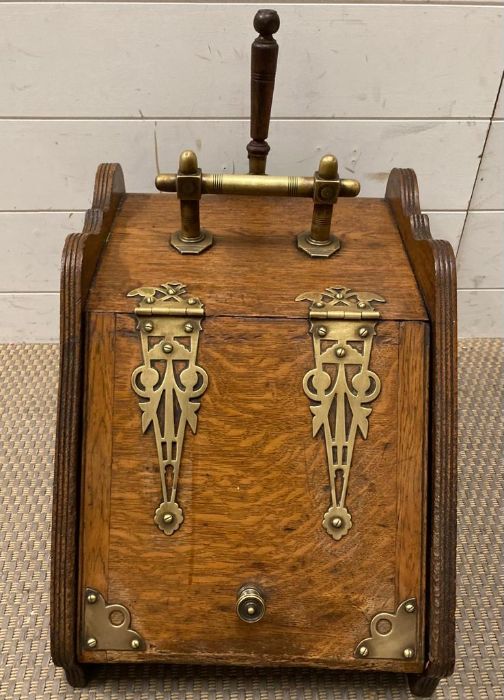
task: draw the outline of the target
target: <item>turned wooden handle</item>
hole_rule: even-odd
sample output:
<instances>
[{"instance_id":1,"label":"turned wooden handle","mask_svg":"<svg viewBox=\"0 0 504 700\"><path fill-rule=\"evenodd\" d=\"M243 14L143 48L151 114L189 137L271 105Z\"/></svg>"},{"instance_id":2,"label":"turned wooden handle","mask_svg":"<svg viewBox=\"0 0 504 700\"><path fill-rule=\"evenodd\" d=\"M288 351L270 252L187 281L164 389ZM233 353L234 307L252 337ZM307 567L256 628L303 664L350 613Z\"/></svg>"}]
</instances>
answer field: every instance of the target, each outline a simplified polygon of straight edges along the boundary
<instances>
[{"instance_id":1,"label":"turned wooden handle","mask_svg":"<svg viewBox=\"0 0 504 700\"><path fill-rule=\"evenodd\" d=\"M280 20L276 11L265 9L257 12L254 18L254 27L259 34L252 44L251 57L251 124L250 135L252 139L247 146L250 174L265 174L266 160L270 148L266 140L268 134L275 79L278 54L278 45L273 36L278 30L280 25Z\"/></svg>"}]
</instances>

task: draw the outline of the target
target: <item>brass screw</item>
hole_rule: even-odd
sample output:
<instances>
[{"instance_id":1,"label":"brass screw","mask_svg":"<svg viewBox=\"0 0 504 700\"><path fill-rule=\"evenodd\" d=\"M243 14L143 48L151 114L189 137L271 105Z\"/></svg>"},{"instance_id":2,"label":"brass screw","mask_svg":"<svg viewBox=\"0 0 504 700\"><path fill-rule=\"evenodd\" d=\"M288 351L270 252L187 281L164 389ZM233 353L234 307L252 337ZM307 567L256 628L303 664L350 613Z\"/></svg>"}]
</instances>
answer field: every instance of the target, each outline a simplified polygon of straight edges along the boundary
<instances>
[{"instance_id":1,"label":"brass screw","mask_svg":"<svg viewBox=\"0 0 504 700\"><path fill-rule=\"evenodd\" d=\"M253 616L256 612L256 610L255 606L251 605L250 604L247 608L247 613L249 616Z\"/></svg>"},{"instance_id":2,"label":"brass screw","mask_svg":"<svg viewBox=\"0 0 504 700\"><path fill-rule=\"evenodd\" d=\"M346 352L344 348L340 347L338 347L335 352L336 356L340 358L345 356Z\"/></svg>"},{"instance_id":3,"label":"brass screw","mask_svg":"<svg viewBox=\"0 0 504 700\"><path fill-rule=\"evenodd\" d=\"M88 604L93 604L97 601L97 597L95 593L89 593L86 599Z\"/></svg>"},{"instance_id":4,"label":"brass screw","mask_svg":"<svg viewBox=\"0 0 504 700\"><path fill-rule=\"evenodd\" d=\"M319 301L319 302L314 303L315 307L319 308L323 308L325 306L324 302Z\"/></svg>"},{"instance_id":5,"label":"brass screw","mask_svg":"<svg viewBox=\"0 0 504 700\"><path fill-rule=\"evenodd\" d=\"M145 302L148 304L153 304L155 300L153 296L149 296L145 298Z\"/></svg>"},{"instance_id":6,"label":"brass screw","mask_svg":"<svg viewBox=\"0 0 504 700\"><path fill-rule=\"evenodd\" d=\"M344 296L341 292L338 292L336 295L336 299L341 300L345 297Z\"/></svg>"},{"instance_id":7,"label":"brass screw","mask_svg":"<svg viewBox=\"0 0 504 700\"><path fill-rule=\"evenodd\" d=\"M410 602L405 605L405 608L406 612L411 613L415 611L415 604Z\"/></svg>"},{"instance_id":8,"label":"brass screw","mask_svg":"<svg viewBox=\"0 0 504 700\"><path fill-rule=\"evenodd\" d=\"M140 647L140 643L138 639L134 638L131 642L131 647L136 650L137 649Z\"/></svg>"},{"instance_id":9,"label":"brass screw","mask_svg":"<svg viewBox=\"0 0 504 700\"><path fill-rule=\"evenodd\" d=\"M169 295L174 295L175 293L176 292L172 289L169 289L168 292Z\"/></svg>"},{"instance_id":10,"label":"brass screw","mask_svg":"<svg viewBox=\"0 0 504 700\"><path fill-rule=\"evenodd\" d=\"M167 513L163 515L163 522L167 523L168 524L172 522L173 520L173 516L171 513Z\"/></svg>"},{"instance_id":11,"label":"brass screw","mask_svg":"<svg viewBox=\"0 0 504 700\"><path fill-rule=\"evenodd\" d=\"M363 327L359 329L359 336L364 338L367 337L369 332L367 328Z\"/></svg>"},{"instance_id":12,"label":"brass screw","mask_svg":"<svg viewBox=\"0 0 504 700\"><path fill-rule=\"evenodd\" d=\"M86 644L88 648L93 648L97 646L97 641L95 638L91 637L88 640L87 638Z\"/></svg>"},{"instance_id":13,"label":"brass screw","mask_svg":"<svg viewBox=\"0 0 504 700\"><path fill-rule=\"evenodd\" d=\"M322 337L326 336L327 332L327 328L323 326L320 326L317 332L320 337Z\"/></svg>"},{"instance_id":14,"label":"brass screw","mask_svg":"<svg viewBox=\"0 0 504 700\"><path fill-rule=\"evenodd\" d=\"M190 333L194 330L193 325L190 323L186 323L184 326L184 328L185 332Z\"/></svg>"},{"instance_id":15,"label":"brass screw","mask_svg":"<svg viewBox=\"0 0 504 700\"><path fill-rule=\"evenodd\" d=\"M358 652L361 657L367 657L369 653L369 652L368 648L364 645L363 645L359 648Z\"/></svg>"},{"instance_id":16,"label":"brass screw","mask_svg":"<svg viewBox=\"0 0 504 700\"><path fill-rule=\"evenodd\" d=\"M333 527L338 529L339 528L341 527L343 523L341 518L337 517L336 517L332 519L331 523Z\"/></svg>"},{"instance_id":17,"label":"brass screw","mask_svg":"<svg viewBox=\"0 0 504 700\"><path fill-rule=\"evenodd\" d=\"M152 331L154 327L152 322L148 321L149 322L144 323L144 330L148 332L150 332Z\"/></svg>"},{"instance_id":18,"label":"brass screw","mask_svg":"<svg viewBox=\"0 0 504 700\"><path fill-rule=\"evenodd\" d=\"M411 648L407 648L403 650L403 655L406 659L410 659L413 658L414 654L414 650Z\"/></svg>"},{"instance_id":19,"label":"brass screw","mask_svg":"<svg viewBox=\"0 0 504 700\"><path fill-rule=\"evenodd\" d=\"M187 299L187 303L190 305L194 305L196 303L196 299L195 299L191 297Z\"/></svg>"},{"instance_id":20,"label":"brass screw","mask_svg":"<svg viewBox=\"0 0 504 700\"><path fill-rule=\"evenodd\" d=\"M162 349L165 354L168 354L172 353L173 349L173 345L170 343L165 343L162 347Z\"/></svg>"},{"instance_id":21,"label":"brass screw","mask_svg":"<svg viewBox=\"0 0 504 700\"><path fill-rule=\"evenodd\" d=\"M362 308L360 309L366 308L366 303L364 302L358 302L358 305L357 303L358 308Z\"/></svg>"}]
</instances>

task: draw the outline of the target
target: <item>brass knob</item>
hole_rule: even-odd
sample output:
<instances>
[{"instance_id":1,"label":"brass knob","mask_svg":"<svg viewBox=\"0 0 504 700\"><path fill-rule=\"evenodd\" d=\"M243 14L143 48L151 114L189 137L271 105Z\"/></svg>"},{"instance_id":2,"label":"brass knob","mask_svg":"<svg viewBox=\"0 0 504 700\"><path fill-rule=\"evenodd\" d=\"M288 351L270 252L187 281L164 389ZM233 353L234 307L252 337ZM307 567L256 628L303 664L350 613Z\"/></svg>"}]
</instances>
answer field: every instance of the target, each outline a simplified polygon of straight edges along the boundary
<instances>
[{"instance_id":1,"label":"brass knob","mask_svg":"<svg viewBox=\"0 0 504 700\"><path fill-rule=\"evenodd\" d=\"M265 611L265 603L264 598L260 591L255 587L250 585L244 585L238 592L236 608L237 613L240 619L248 623L252 623L260 621L264 615Z\"/></svg>"}]
</instances>

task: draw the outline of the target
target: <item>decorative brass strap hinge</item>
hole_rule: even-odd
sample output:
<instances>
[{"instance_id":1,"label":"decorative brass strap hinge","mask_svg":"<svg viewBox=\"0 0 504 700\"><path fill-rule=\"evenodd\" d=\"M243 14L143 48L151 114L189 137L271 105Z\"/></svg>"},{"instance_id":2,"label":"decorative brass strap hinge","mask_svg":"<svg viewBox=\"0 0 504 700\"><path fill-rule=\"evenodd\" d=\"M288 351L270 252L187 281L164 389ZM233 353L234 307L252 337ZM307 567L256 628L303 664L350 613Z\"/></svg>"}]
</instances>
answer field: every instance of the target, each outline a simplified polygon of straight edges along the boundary
<instances>
[{"instance_id":1,"label":"decorative brass strap hinge","mask_svg":"<svg viewBox=\"0 0 504 700\"><path fill-rule=\"evenodd\" d=\"M139 406L142 412L142 431L146 432L152 424L157 450L163 499L154 516L155 523L167 535L174 533L183 522L183 512L176 499L186 425L195 433L197 429L197 413L201 404L196 399L202 396L208 385L208 377L204 369L197 365L197 353L204 307L199 299L187 295L185 285L178 283L167 283L156 287L143 287L130 291L127 296L141 296L141 302L135 310L138 322L143 359L143 363L133 371L131 379L132 388L140 398Z\"/></svg>"},{"instance_id":2,"label":"decorative brass strap hinge","mask_svg":"<svg viewBox=\"0 0 504 700\"><path fill-rule=\"evenodd\" d=\"M345 505L355 440L358 429L365 440L368 432L368 418L372 409L363 405L374 400L380 394L381 384L379 377L369 369L373 338L376 333L376 321L381 317L371 302L386 302L380 295L362 292L356 292L344 287L331 287L320 293L306 293L297 297L296 301L307 300L311 302L309 313L310 329L313 339L315 367L306 373L303 382L304 393L315 403L311 407L313 418L313 437L323 428L326 447L332 502L323 519L323 528L336 540L341 539L352 526L351 516Z\"/></svg>"},{"instance_id":3,"label":"decorative brass strap hinge","mask_svg":"<svg viewBox=\"0 0 504 700\"><path fill-rule=\"evenodd\" d=\"M376 614L372 619L370 625L370 637L364 639L357 645L354 654L357 658L380 659L393 659L414 660L418 654L416 645L418 612L416 598L411 598L401 603L394 614L385 612Z\"/></svg>"},{"instance_id":4,"label":"decorative brass strap hinge","mask_svg":"<svg viewBox=\"0 0 504 700\"><path fill-rule=\"evenodd\" d=\"M83 645L86 650L121 650L140 651L145 650L145 643L141 635L131 628L131 616L129 610L121 604L107 604L100 592L95 589L87 587L85 591L84 604L84 628Z\"/></svg>"}]
</instances>

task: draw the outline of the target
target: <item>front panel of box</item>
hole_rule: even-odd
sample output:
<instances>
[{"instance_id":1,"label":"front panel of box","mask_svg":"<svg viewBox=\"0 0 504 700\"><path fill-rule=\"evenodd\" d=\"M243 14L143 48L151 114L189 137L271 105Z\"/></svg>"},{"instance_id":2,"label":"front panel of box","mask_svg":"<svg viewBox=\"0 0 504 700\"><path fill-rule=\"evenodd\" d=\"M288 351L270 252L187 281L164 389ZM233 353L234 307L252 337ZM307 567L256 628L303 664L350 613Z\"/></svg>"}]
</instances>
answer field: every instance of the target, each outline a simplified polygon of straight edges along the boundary
<instances>
[{"instance_id":1,"label":"front panel of box","mask_svg":"<svg viewBox=\"0 0 504 700\"><path fill-rule=\"evenodd\" d=\"M316 429L317 411L307 392L307 376L317 363L308 320L212 316L207 302L207 316L188 326L198 330L197 352L178 369L201 368L206 378L195 409L178 402L174 417L168 413L177 389L167 384L155 420L135 386L135 371L146 364L138 318L133 314L89 313L88 318L80 554L79 656L82 662L141 661L217 662L261 665L293 664L420 671L423 665L424 585L424 526L427 326L423 322L377 321L368 367L379 380L380 393L365 406L353 407L345 395L327 409L327 424L341 412L347 437L352 431L352 417L357 415L349 469L345 486L345 508L351 520L343 523L332 508L333 488L341 498L342 478L333 479L323 418ZM173 474L160 473L160 439L172 430L178 440L162 447L166 461L181 449L176 493L173 499ZM160 338L160 349L168 359L153 361L150 373L166 371L174 345Z\"/></svg>"}]
</instances>

